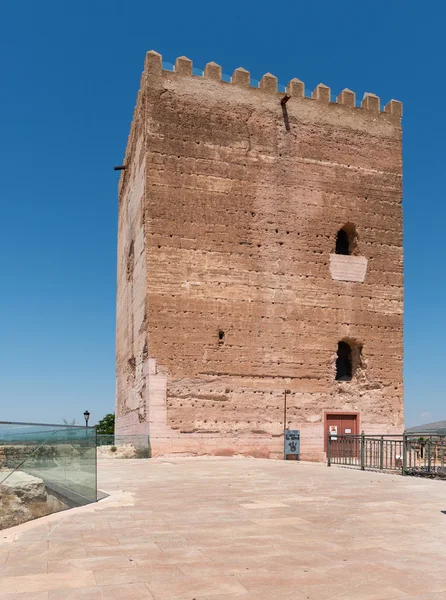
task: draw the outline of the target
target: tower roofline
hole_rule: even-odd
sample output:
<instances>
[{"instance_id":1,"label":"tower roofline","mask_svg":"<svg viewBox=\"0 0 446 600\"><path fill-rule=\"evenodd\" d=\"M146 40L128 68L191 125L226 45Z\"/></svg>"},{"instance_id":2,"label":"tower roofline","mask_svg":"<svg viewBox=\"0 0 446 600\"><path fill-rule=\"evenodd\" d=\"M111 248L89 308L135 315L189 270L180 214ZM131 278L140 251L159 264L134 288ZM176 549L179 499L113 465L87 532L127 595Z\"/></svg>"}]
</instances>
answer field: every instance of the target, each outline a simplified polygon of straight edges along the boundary
<instances>
[{"instance_id":1,"label":"tower roofline","mask_svg":"<svg viewBox=\"0 0 446 600\"><path fill-rule=\"evenodd\" d=\"M184 56L178 57L172 69L163 68L162 55L151 49L146 55L144 73L149 76L160 76L163 72L196 78L212 79L226 85L237 85L251 90L258 93L276 94L281 98L285 92L279 90L278 81L276 77L270 73L263 74L258 85L252 85L249 71L241 67L235 69L232 77L223 79L221 66L213 62L207 63L203 71L194 68L192 60ZM291 100L298 98L304 98L330 104L338 104L359 110L366 110L379 113L387 113L398 118L402 118L402 103L392 98L381 111L380 98L376 95L369 92L365 93L360 106L356 106L356 94L346 87L338 96L335 101L331 101L331 89L321 82L313 91L311 97L305 95L305 83L294 77L288 84L285 89Z\"/></svg>"}]
</instances>

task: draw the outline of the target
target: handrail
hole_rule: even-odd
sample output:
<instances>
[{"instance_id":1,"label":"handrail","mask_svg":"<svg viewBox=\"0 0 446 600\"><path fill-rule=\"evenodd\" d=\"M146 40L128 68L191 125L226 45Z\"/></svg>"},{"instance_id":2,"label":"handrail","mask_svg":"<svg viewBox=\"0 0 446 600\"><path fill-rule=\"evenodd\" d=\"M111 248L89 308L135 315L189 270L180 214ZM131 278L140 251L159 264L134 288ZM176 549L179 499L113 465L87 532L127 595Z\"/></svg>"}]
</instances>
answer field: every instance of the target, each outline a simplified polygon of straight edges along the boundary
<instances>
[{"instance_id":1,"label":"handrail","mask_svg":"<svg viewBox=\"0 0 446 600\"><path fill-rule=\"evenodd\" d=\"M0 421L0 425L20 425L27 426L52 427L56 427L63 428L59 431L66 429L78 428L83 430L86 429L95 429L96 426L74 425L56 424L40 423L18 422Z\"/></svg>"}]
</instances>

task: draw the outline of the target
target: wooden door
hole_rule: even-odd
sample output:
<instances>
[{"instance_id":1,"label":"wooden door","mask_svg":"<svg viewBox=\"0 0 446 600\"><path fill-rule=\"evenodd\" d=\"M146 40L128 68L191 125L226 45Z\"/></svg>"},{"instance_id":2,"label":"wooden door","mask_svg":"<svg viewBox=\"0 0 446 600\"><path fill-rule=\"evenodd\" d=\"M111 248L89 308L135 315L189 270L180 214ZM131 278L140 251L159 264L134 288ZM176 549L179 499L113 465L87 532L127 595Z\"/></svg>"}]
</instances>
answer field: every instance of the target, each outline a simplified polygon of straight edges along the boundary
<instances>
[{"instance_id":1,"label":"wooden door","mask_svg":"<svg viewBox=\"0 0 446 600\"><path fill-rule=\"evenodd\" d=\"M325 452L327 449L327 438L330 431L333 439L336 440L336 437L342 435L358 435L358 414L354 413L332 413L330 414L326 414L325 419L325 437L324 444Z\"/></svg>"}]
</instances>

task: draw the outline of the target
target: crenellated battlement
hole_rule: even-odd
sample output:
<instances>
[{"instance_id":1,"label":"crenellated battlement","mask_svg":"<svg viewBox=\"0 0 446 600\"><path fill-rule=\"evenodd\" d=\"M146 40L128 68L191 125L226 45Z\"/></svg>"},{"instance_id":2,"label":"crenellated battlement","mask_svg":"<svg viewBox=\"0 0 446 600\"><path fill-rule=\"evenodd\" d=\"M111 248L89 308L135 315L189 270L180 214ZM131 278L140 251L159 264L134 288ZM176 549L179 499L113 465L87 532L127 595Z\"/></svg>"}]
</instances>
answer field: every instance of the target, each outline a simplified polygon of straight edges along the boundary
<instances>
[{"instance_id":1,"label":"crenellated battlement","mask_svg":"<svg viewBox=\"0 0 446 600\"><path fill-rule=\"evenodd\" d=\"M174 73L180 75L214 80L225 85L234 85L271 94L277 94L280 99L286 94L292 99L303 98L315 100L327 104L337 104L356 109L363 109L377 113L381 112L393 115L398 118L402 118L402 103L393 99L388 102L382 111L380 107L380 98L372 93L365 93L361 105L357 106L355 93L347 88L341 91L335 101L331 101L331 91L329 87L321 83L316 87L310 96L305 94L305 84L295 77L285 86L279 86L277 77L270 73L265 73L256 86L251 78L250 72L240 67L236 69L231 77L223 76L222 67L214 62L207 63L203 72L193 68L193 61L184 56L178 57L171 69L163 68L162 55L152 50L146 53L144 73L147 77L160 76L164 73Z\"/></svg>"}]
</instances>

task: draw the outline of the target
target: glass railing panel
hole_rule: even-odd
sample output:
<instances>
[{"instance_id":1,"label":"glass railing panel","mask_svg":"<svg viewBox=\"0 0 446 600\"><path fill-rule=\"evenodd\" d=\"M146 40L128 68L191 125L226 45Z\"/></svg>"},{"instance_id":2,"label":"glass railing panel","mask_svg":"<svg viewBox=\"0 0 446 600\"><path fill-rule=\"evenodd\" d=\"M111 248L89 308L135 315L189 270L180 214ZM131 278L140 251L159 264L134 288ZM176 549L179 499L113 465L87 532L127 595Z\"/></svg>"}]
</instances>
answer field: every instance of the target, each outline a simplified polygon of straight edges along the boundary
<instances>
[{"instance_id":1,"label":"glass railing panel","mask_svg":"<svg viewBox=\"0 0 446 600\"><path fill-rule=\"evenodd\" d=\"M17 469L35 452L37 448L48 440L54 435L56 428L52 426L45 426L21 424L0 424L0 483L6 479L13 470Z\"/></svg>"},{"instance_id":2,"label":"glass railing panel","mask_svg":"<svg viewBox=\"0 0 446 600\"><path fill-rule=\"evenodd\" d=\"M97 500L96 428L16 424L0 424L0 484L6 481L14 471L20 471L41 479L49 490L69 500L71 504L86 504Z\"/></svg>"}]
</instances>

